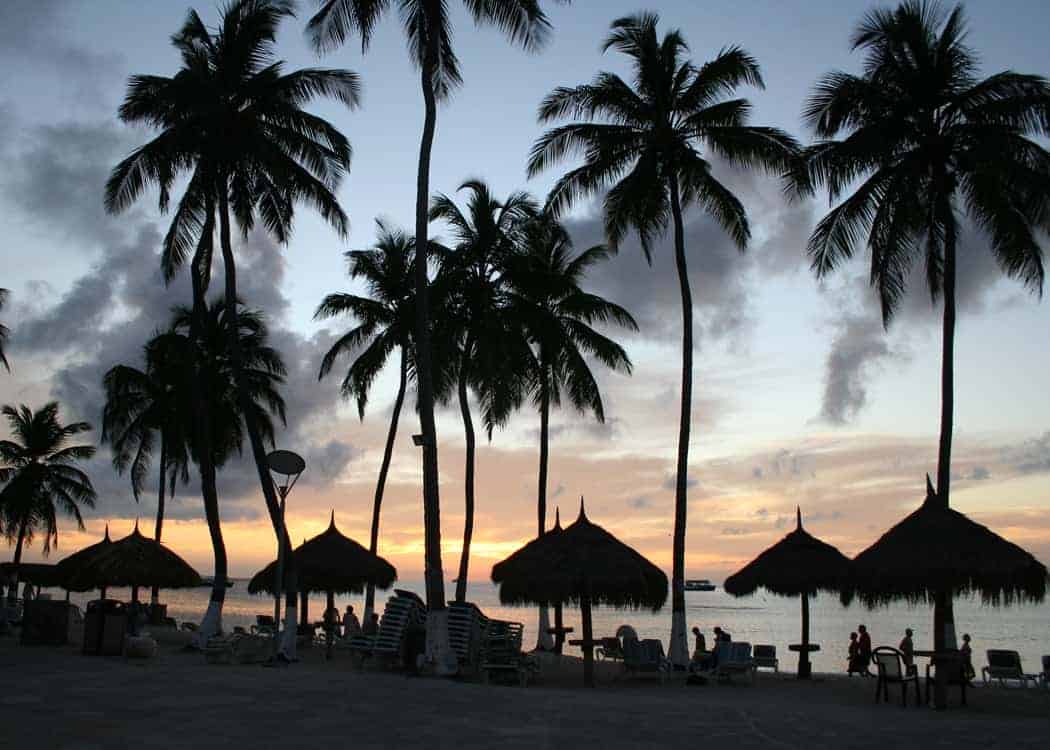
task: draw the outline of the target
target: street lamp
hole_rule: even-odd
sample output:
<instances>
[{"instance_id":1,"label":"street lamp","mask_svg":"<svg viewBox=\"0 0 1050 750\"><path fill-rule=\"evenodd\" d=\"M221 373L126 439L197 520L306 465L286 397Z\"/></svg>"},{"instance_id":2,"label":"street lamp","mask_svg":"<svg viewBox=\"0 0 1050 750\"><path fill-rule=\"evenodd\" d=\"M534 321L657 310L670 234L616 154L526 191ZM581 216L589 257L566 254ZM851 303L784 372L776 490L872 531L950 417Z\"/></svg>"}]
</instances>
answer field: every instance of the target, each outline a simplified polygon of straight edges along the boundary
<instances>
[{"instance_id":1,"label":"street lamp","mask_svg":"<svg viewBox=\"0 0 1050 750\"><path fill-rule=\"evenodd\" d=\"M285 518L286 498L306 466L304 459L296 453L286 450L275 450L267 455L267 462L272 475L271 479L275 490L280 497L277 562L274 588L275 594L274 632L275 646L275 655L279 646L280 618L280 605L283 588L284 542L288 535L285 526Z\"/></svg>"}]
</instances>

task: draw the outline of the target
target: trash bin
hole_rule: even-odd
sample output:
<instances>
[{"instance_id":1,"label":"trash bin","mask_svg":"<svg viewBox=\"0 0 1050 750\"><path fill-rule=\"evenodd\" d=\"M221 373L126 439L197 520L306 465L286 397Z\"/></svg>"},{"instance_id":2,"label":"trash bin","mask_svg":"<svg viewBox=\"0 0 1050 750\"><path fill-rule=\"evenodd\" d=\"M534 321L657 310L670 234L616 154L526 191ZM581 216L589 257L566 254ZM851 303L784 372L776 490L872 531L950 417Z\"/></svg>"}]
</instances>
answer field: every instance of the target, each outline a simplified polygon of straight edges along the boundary
<instances>
[{"instance_id":1,"label":"trash bin","mask_svg":"<svg viewBox=\"0 0 1050 750\"><path fill-rule=\"evenodd\" d=\"M122 655L123 645L127 624L127 615L124 603L117 600L104 599L89 602L84 617L84 632L83 653L95 655Z\"/></svg>"}]
</instances>

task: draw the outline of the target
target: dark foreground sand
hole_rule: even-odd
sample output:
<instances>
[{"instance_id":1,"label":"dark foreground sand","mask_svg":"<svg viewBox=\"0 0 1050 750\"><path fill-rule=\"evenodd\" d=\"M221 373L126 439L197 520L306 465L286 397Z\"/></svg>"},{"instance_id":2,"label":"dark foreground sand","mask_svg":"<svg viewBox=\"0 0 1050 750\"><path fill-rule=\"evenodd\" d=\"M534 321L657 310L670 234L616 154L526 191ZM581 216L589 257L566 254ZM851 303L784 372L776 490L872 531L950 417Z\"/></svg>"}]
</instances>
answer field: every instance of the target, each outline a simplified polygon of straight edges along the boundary
<instances>
[{"instance_id":1,"label":"dark foreground sand","mask_svg":"<svg viewBox=\"0 0 1050 750\"><path fill-rule=\"evenodd\" d=\"M656 747L742 748L1046 747L1050 733L1050 691L986 688L971 691L970 707L942 712L873 703L874 682L827 677L805 685L787 677L762 674L756 684L685 686L680 680L662 686L653 678L613 679L615 672L602 670L599 688L580 688L579 660L565 658L559 668L548 664L540 683L525 689L454 680L418 678L354 669L345 655L326 664L315 650L289 669L206 665L202 656L167 648L151 661L81 656L75 648L19 647L9 639L0 639L0 748L209 748L213 747L284 748L509 748Z\"/></svg>"}]
</instances>

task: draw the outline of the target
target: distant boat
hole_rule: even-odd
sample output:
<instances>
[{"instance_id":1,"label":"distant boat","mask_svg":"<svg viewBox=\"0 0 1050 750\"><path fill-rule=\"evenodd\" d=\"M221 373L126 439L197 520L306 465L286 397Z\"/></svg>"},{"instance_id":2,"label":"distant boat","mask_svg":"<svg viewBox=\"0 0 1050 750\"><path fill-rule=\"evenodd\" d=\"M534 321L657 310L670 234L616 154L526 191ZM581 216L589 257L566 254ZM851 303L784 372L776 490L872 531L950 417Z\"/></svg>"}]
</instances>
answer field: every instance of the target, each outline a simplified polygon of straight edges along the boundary
<instances>
[{"instance_id":1,"label":"distant boat","mask_svg":"<svg viewBox=\"0 0 1050 750\"><path fill-rule=\"evenodd\" d=\"M201 582L202 580L201 587L213 587L215 581L214 577L202 577ZM226 583L226 587L229 588L234 586L234 580L227 578Z\"/></svg>"},{"instance_id":2,"label":"distant boat","mask_svg":"<svg viewBox=\"0 0 1050 750\"><path fill-rule=\"evenodd\" d=\"M716 586L707 579L687 579L685 582L684 587L686 591L712 591L716 590Z\"/></svg>"}]
</instances>

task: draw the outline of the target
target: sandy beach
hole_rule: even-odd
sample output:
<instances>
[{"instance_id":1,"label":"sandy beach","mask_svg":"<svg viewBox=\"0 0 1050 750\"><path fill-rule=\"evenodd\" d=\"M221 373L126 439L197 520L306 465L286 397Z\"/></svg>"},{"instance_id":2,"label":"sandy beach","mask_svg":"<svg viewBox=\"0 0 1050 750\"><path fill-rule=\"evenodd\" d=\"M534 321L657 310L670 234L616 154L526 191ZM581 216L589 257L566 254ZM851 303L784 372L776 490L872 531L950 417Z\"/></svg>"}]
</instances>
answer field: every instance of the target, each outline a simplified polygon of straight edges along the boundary
<instances>
[{"instance_id":1,"label":"sandy beach","mask_svg":"<svg viewBox=\"0 0 1050 750\"><path fill-rule=\"evenodd\" d=\"M601 664L597 689L582 689L579 659L564 656L560 665L546 664L537 683L523 688L356 669L345 655L326 663L319 649L304 650L300 664L273 670L256 665L207 665L201 655L166 646L151 660L82 656L76 647L21 647L9 638L0 641L0 668L7 677L0 699L0 747L76 748L167 747L428 747L434 748L679 747L876 748L938 745L956 747L1044 747L1050 712L1050 692L993 687L971 690L969 708L944 711L873 703L874 681L822 675L808 685L783 675L761 674L756 682L686 687L680 679L661 686L655 678L617 679L618 669Z\"/></svg>"}]
</instances>

